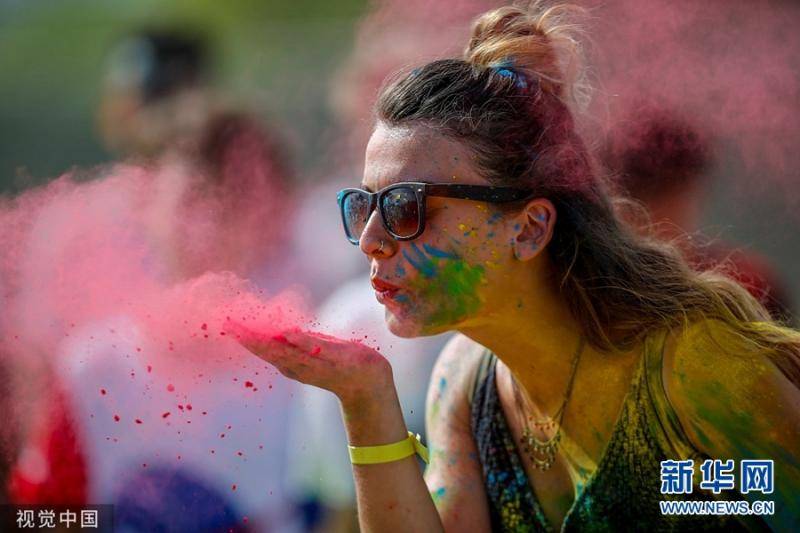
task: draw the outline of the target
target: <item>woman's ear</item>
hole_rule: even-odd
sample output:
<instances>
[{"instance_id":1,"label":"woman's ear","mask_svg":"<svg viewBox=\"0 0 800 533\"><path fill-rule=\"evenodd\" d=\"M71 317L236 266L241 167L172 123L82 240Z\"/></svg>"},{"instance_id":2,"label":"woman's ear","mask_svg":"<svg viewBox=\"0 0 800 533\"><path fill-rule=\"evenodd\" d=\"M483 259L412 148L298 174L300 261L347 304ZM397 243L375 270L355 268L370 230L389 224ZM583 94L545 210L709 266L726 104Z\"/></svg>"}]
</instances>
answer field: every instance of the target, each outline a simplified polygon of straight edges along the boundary
<instances>
[{"instance_id":1,"label":"woman's ear","mask_svg":"<svg viewBox=\"0 0 800 533\"><path fill-rule=\"evenodd\" d=\"M521 261L527 261L535 257L549 242L552 237L556 219L556 210L552 202L544 198L537 198L529 201L518 215L514 219L513 223L511 244L515 257Z\"/></svg>"}]
</instances>

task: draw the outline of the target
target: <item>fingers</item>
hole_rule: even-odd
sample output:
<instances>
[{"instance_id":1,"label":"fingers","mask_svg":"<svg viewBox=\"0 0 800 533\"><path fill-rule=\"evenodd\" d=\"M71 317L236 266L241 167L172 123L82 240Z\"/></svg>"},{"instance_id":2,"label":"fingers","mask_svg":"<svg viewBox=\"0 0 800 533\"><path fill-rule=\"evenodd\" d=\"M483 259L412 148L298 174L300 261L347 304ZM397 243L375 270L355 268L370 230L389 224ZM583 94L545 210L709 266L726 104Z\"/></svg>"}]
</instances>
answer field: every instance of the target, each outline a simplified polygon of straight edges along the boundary
<instances>
[{"instance_id":1,"label":"fingers","mask_svg":"<svg viewBox=\"0 0 800 533\"><path fill-rule=\"evenodd\" d=\"M224 329L227 333L244 347L260 357L273 364L279 364L288 357L292 357L292 352L297 351L297 347L290 342L281 334L271 336L263 333L257 332L237 322L229 320L224 324Z\"/></svg>"}]
</instances>

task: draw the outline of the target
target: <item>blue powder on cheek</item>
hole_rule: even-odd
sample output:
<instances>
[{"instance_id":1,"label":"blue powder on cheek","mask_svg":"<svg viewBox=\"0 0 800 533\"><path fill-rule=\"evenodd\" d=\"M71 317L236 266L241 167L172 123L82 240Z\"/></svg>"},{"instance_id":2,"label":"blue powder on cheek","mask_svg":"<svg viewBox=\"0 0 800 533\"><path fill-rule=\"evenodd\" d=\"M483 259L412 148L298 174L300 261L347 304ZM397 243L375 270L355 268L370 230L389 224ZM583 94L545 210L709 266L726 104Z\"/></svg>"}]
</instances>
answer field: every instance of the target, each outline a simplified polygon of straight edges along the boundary
<instances>
[{"instance_id":1,"label":"blue powder on cheek","mask_svg":"<svg viewBox=\"0 0 800 533\"><path fill-rule=\"evenodd\" d=\"M487 234L487 238L491 239L492 238L496 235L495 234L494 232L490 232Z\"/></svg>"},{"instance_id":2,"label":"blue powder on cheek","mask_svg":"<svg viewBox=\"0 0 800 533\"><path fill-rule=\"evenodd\" d=\"M436 264L422 252L416 244L412 243L411 247L416 257L412 258L406 250L403 250L403 257L416 269L424 276L430 278L436 276L437 272Z\"/></svg>"},{"instance_id":3,"label":"blue powder on cheek","mask_svg":"<svg viewBox=\"0 0 800 533\"><path fill-rule=\"evenodd\" d=\"M398 302L401 303L405 303L409 302L409 298L408 295L402 294L396 294L393 299Z\"/></svg>"},{"instance_id":4,"label":"blue powder on cheek","mask_svg":"<svg viewBox=\"0 0 800 533\"><path fill-rule=\"evenodd\" d=\"M405 270L402 266L398 264L395 269L395 270L397 277L403 277L406 275L406 271Z\"/></svg>"},{"instance_id":5,"label":"blue powder on cheek","mask_svg":"<svg viewBox=\"0 0 800 533\"><path fill-rule=\"evenodd\" d=\"M424 249L430 256L438 258L455 259L459 258L454 254L437 248L426 244L422 244Z\"/></svg>"},{"instance_id":6,"label":"blue powder on cheek","mask_svg":"<svg viewBox=\"0 0 800 533\"><path fill-rule=\"evenodd\" d=\"M519 224L515 224L513 228L514 228L515 231L519 231L520 230L520 226Z\"/></svg>"},{"instance_id":7,"label":"blue powder on cheek","mask_svg":"<svg viewBox=\"0 0 800 533\"><path fill-rule=\"evenodd\" d=\"M439 390L441 393L446 386L446 380L443 376L440 380L439 385Z\"/></svg>"}]
</instances>

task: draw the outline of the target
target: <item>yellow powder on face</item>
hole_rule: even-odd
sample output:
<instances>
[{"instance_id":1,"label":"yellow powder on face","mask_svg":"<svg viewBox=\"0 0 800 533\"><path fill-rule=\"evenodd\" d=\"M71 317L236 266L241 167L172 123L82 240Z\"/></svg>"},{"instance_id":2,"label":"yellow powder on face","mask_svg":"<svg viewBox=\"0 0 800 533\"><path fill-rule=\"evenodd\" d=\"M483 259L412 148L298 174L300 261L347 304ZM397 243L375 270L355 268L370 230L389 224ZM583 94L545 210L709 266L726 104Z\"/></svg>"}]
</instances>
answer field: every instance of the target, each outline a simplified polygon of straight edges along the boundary
<instances>
[{"instance_id":1,"label":"yellow powder on face","mask_svg":"<svg viewBox=\"0 0 800 533\"><path fill-rule=\"evenodd\" d=\"M488 261L485 261L486 266L491 268L495 269L499 268L499 264L496 263L492 261L486 260Z\"/></svg>"}]
</instances>

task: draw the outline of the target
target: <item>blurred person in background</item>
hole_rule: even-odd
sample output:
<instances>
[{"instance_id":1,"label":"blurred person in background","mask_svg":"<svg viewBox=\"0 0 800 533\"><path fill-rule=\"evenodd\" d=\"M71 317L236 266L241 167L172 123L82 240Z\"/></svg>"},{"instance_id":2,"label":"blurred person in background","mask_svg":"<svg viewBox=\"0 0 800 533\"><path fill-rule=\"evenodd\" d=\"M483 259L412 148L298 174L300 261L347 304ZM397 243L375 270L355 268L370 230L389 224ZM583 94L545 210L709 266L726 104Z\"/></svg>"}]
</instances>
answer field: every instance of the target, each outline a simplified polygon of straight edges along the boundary
<instances>
[{"instance_id":1,"label":"blurred person in background","mask_svg":"<svg viewBox=\"0 0 800 533\"><path fill-rule=\"evenodd\" d=\"M207 271L231 271L273 293L291 281L291 268L281 259L283 233L288 223L290 176L286 155L276 138L253 113L241 111L214 90L209 43L197 35L176 30L145 30L132 33L112 48L97 121L103 140L124 158L95 183L120 205L110 209L96 208L91 224L108 229L109 246L127 246L115 241L124 226L132 244L149 250L141 268L165 286L197 277ZM41 408L48 415L30 431L11 477L16 502L41 503L114 503L124 531L283 530L291 530L292 514L284 498L282 483L284 462L287 407L293 384L278 374L271 382L269 401L257 409L243 409L242 402L228 401L236 368L207 386L211 398L216 398L205 424L196 424L181 431L166 431L157 439L126 438L108 439L121 431L114 408L98 391L113 390L117 405L173 404L175 399L144 359L149 343L141 328L122 311L80 326L58 345L56 368L50 370L56 390ZM234 453L209 457L208 442L218 438L218 427L233 423L238 428L227 436L224 444L242 449L262 441L263 453L251 454L246 463ZM63 246L81 237L78 224L65 236ZM45 205L36 223L45 224L50 206ZM130 379L134 375L149 376L147 381ZM65 440L71 447L52 445ZM41 275L58 275L45 268Z\"/></svg>"},{"instance_id":2,"label":"blurred person in background","mask_svg":"<svg viewBox=\"0 0 800 533\"><path fill-rule=\"evenodd\" d=\"M129 161L166 173L153 184L158 188L160 200L151 230L159 237L163 253L172 255L177 271L183 276L196 275L206 270L231 270L241 275L253 275L269 285L282 285L287 277L270 268L283 245L284 225L273 223L290 215L290 171L287 154L277 138L254 113L239 110L212 86L215 80L209 43L199 34L171 29L139 31L124 39L112 50L98 114L99 131L105 144ZM175 212L184 223L166 225L159 214ZM192 212L195 203L205 206L200 213ZM207 239L214 242L213 251L204 245ZM206 236L202 243L194 236L199 233ZM205 208L210 200L215 202L209 210Z\"/></svg>"},{"instance_id":3,"label":"blurred person in background","mask_svg":"<svg viewBox=\"0 0 800 533\"><path fill-rule=\"evenodd\" d=\"M645 231L654 231L658 237L673 241L680 246L690 263L699 270L717 268L743 285L765 306L776 319L792 321L792 308L787 288L767 259L754 251L745 249L717 239L711 240L701 234L701 219L706 203L709 178L715 162L713 143L710 133L675 110L651 103L639 102L609 133L605 146L601 148L601 156L608 169L617 176L619 187L634 199L644 205L649 216L633 220Z\"/></svg>"}]
</instances>

